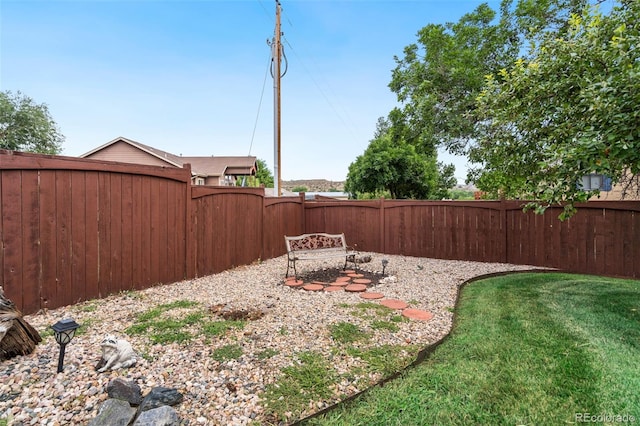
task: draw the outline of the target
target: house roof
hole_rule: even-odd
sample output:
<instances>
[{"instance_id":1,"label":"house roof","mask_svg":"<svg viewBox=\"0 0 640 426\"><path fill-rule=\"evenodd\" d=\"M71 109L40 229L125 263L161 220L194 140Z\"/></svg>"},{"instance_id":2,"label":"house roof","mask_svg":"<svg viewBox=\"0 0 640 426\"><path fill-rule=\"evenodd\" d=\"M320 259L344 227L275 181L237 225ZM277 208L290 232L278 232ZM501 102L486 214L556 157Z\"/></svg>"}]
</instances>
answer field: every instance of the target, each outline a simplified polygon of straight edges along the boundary
<instances>
[{"instance_id":1,"label":"house roof","mask_svg":"<svg viewBox=\"0 0 640 426\"><path fill-rule=\"evenodd\" d=\"M192 174L202 176L243 175L254 175L257 169L256 156L179 156L124 137L118 137L88 152L81 155L82 158L87 157L116 143L125 143L145 152L173 166L182 168L187 163L191 164Z\"/></svg>"},{"instance_id":2,"label":"house roof","mask_svg":"<svg viewBox=\"0 0 640 426\"><path fill-rule=\"evenodd\" d=\"M251 175L256 173L256 157L252 157L210 156L211 157L178 157L182 160L182 164L190 163L194 173L210 176L233 175Z\"/></svg>"}]
</instances>

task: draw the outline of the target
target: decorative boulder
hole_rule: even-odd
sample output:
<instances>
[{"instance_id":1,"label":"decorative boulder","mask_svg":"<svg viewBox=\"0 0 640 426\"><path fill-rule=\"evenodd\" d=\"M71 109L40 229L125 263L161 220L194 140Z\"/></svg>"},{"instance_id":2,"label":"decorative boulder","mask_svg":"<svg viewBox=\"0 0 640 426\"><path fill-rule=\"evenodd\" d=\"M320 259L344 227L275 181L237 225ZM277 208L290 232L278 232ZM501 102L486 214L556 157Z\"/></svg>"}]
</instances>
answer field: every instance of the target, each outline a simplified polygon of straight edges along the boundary
<instances>
[{"instance_id":1,"label":"decorative boulder","mask_svg":"<svg viewBox=\"0 0 640 426\"><path fill-rule=\"evenodd\" d=\"M140 405L142 398L141 388L133 382L125 380L121 378L116 378L107 384L107 392L110 398L112 398L127 401L131 405L136 406Z\"/></svg>"},{"instance_id":2,"label":"decorative boulder","mask_svg":"<svg viewBox=\"0 0 640 426\"><path fill-rule=\"evenodd\" d=\"M172 407L164 405L160 407L141 412L137 419L134 421L133 426L180 426L180 419L176 411Z\"/></svg>"},{"instance_id":3,"label":"decorative boulder","mask_svg":"<svg viewBox=\"0 0 640 426\"><path fill-rule=\"evenodd\" d=\"M109 399L100 405L97 416L88 423L88 426L110 426L119 425L126 426L132 421L136 413L136 409L131 407L127 401L116 399Z\"/></svg>"},{"instance_id":4,"label":"decorative boulder","mask_svg":"<svg viewBox=\"0 0 640 426\"><path fill-rule=\"evenodd\" d=\"M154 387L144 398L138 410L141 412L160 407L165 405L172 406L180 403L183 399L183 395L175 389L162 387Z\"/></svg>"}]
</instances>

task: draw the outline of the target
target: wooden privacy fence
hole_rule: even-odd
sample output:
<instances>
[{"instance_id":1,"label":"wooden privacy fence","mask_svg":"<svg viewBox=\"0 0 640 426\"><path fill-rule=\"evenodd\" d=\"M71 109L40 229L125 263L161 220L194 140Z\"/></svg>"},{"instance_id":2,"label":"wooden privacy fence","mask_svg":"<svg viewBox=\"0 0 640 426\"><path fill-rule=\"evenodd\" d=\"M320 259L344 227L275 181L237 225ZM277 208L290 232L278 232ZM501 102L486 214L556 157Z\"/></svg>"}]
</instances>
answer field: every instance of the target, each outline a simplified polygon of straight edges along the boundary
<instances>
[{"instance_id":1,"label":"wooden privacy fence","mask_svg":"<svg viewBox=\"0 0 640 426\"><path fill-rule=\"evenodd\" d=\"M321 201L304 203L306 232L345 232L349 244L356 244L360 250L412 256L488 262L498 262L559 268L566 271L633 278L640 278L640 201L596 201L577 205L579 213L564 222L557 219L562 208L550 208L542 215L523 211L521 201L463 201L459 202L439 201L377 200L373 201Z\"/></svg>"},{"instance_id":2,"label":"wooden privacy fence","mask_svg":"<svg viewBox=\"0 0 640 426\"><path fill-rule=\"evenodd\" d=\"M1 282L7 297L26 313L70 304L124 290L145 288L157 283L177 281L192 273L185 262L190 247L187 243L188 231L190 170L109 163L54 156L44 156L2 152L0 156L0 183L2 248L0 255L2 270Z\"/></svg>"},{"instance_id":3,"label":"wooden privacy fence","mask_svg":"<svg viewBox=\"0 0 640 426\"><path fill-rule=\"evenodd\" d=\"M544 215L523 213L519 203L499 201L446 202L399 200L349 201L305 201L304 197L264 198L262 189L192 186L190 168L179 169L0 151L0 282L7 297L26 313L67 305L121 291L138 289L219 272L233 267L279 256L285 253L283 236L314 232L345 233L348 243L363 251L426 257L549 266L571 271L636 278L640 277L640 202L593 202L579 206L578 214L564 223L558 220L559 209L551 209Z\"/></svg>"}]
</instances>

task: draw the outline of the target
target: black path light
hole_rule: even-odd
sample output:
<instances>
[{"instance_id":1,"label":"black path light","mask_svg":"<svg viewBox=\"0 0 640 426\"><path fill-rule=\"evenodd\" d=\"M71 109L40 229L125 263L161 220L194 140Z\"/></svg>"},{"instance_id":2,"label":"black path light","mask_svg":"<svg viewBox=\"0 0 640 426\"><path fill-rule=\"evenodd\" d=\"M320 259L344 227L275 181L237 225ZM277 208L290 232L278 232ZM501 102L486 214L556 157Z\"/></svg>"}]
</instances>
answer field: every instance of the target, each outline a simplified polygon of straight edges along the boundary
<instances>
[{"instance_id":1,"label":"black path light","mask_svg":"<svg viewBox=\"0 0 640 426\"><path fill-rule=\"evenodd\" d=\"M64 318L53 325L52 328L54 332L56 342L60 345L60 349L59 356L57 372L62 372L63 368L64 357L66 346L73 338L76 330L81 326L72 319L70 318Z\"/></svg>"},{"instance_id":2,"label":"black path light","mask_svg":"<svg viewBox=\"0 0 640 426\"><path fill-rule=\"evenodd\" d=\"M386 267L388 264L389 263L388 259L384 258L381 260L382 266L382 273L383 277L385 275L385 271Z\"/></svg>"}]
</instances>

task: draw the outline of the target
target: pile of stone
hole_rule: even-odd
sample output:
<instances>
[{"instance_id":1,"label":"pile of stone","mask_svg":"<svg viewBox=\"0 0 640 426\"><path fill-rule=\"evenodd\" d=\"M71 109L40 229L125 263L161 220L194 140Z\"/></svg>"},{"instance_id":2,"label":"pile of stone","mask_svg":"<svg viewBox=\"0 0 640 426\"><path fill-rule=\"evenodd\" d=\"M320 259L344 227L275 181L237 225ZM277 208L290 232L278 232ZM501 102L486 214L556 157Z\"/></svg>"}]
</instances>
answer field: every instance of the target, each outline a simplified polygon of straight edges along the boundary
<instances>
[{"instance_id":1,"label":"pile of stone","mask_svg":"<svg viewBox=\"0 0 640 426\"><path fill-rule=\"evenodd\" d=\"M122 425L145 426L157 425L176 426L180 425L180 418L173 406L183 401L183 395L175 389L163 387L155 387L143 398L140 386L131 381L127 381L121 378L116 378L107 384L107 391L109 398L100 405L97 416L89 422L89 426L101 426Z\"/></svg>"}]
</instances>

